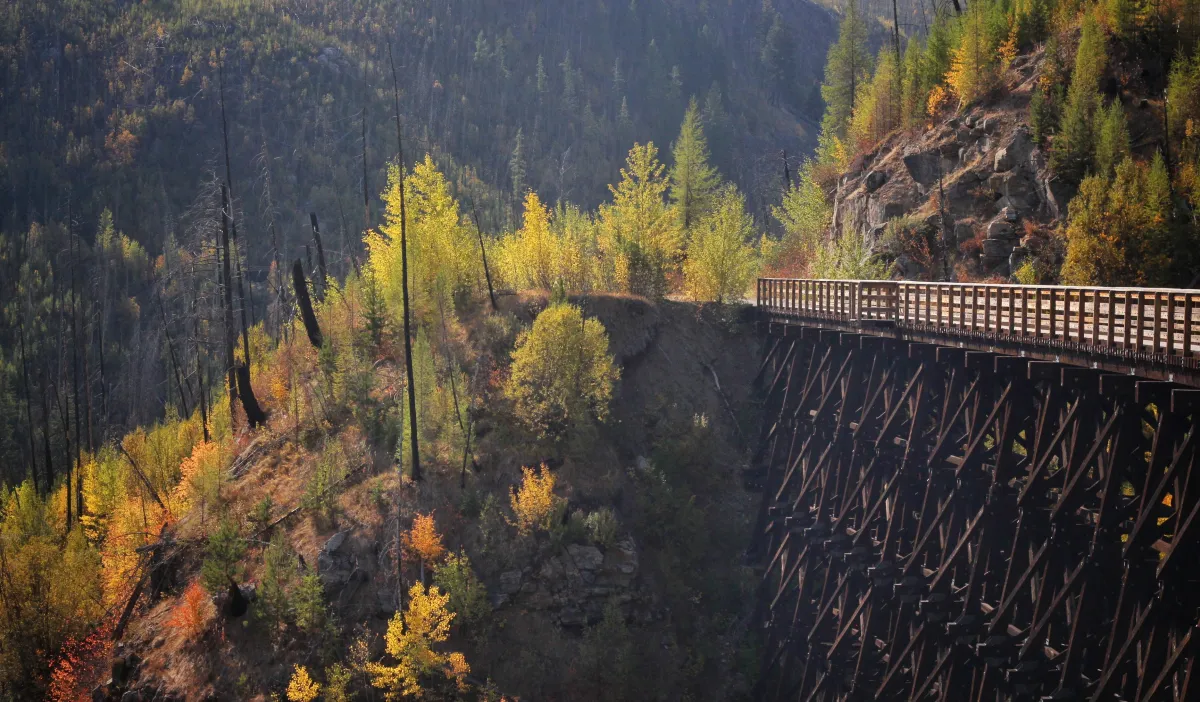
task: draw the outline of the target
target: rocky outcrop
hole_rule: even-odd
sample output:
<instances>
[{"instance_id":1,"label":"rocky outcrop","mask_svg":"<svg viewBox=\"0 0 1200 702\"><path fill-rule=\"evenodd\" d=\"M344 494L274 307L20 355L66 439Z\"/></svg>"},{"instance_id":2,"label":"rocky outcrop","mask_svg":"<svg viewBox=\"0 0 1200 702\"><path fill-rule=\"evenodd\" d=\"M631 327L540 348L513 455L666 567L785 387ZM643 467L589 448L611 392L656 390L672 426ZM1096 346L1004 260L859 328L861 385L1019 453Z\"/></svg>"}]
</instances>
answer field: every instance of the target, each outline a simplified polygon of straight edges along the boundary
<instances>
[{"instance_id":1,"label":"rocky outcrop","mask_svg":"<svg viewBox=\"0 0 1200 702\"><path fill-rule=\"evenodd\" d=\"M638 588L639 559L635 543L628 537L605 549L595 545L571 544L545 556L534 565L501 573L492 589L492 604L497 608L516 607L547 612L558 626L571 628L594 624L602 619L605 608L611 603L619 605L627 616L636 617L645 613L638 605L644 603L645 598Z\"/></svg>"},{"instance_id":2,"label":"rocky outcrop","mask_svg":"<svg viewBox=\"0 0 1200 702\"><path fill-rule=\"evenodd\" d=\"M1011 262L1022 262L1026 253L1012 254L1019 246L1026 219L1042 226L1064 216L1072 191L1054 178L1043 154L1034 143L1028 125L1028 96L1040 63L1040 55L1016 60L1006 77L1006 86L991 99L960 114L945 116L924 132L894 133L880 143L874 151L863 156L839 179L834 196L833 232L837 235L853 232L865 237L872 246L878 246L890 220L901 217L928 224L931 217L950 251L978 237L983 244L965 248L987 274L1010 274Z\"/></svg>"}]
</instances>

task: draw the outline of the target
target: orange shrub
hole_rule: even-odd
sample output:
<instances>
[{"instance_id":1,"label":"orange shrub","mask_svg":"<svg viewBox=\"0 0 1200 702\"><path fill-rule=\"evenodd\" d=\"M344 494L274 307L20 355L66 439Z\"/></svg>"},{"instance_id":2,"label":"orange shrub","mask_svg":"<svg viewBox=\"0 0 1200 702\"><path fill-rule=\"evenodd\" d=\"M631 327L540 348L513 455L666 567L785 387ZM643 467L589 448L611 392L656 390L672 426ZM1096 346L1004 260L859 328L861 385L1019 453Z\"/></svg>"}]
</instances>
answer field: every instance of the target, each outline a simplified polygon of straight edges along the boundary
<instances>
[{"instance_id":1,"label":"orange shrub","mask_svg":"<svg viewBox=\"0 0 1200 702\"><path fill-rule=\"evenodd\" d=\"M185 591L173 610L168 625L190 638L197 638L206 631L215 613L215 608L205 590L197 581L193 581Z\"/></svg>"}]
</instances>

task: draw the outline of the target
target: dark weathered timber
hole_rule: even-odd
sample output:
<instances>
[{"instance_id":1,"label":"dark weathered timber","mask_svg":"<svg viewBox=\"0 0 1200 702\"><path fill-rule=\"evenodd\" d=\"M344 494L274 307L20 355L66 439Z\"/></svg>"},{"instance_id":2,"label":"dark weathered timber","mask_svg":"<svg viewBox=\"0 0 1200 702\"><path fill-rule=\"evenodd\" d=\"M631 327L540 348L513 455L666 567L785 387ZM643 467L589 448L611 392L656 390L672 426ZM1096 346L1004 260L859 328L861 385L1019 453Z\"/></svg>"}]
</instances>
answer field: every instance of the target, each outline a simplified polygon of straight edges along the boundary
<instances>
[{"instance_id":1,"label":"dark weathered timber","mask_svg":"<svg viewBox=\"0 0 1200 702\"><path fill-rule=\"evenodd\" d=\"M946 334L913 335L895 325L862 324L848 314L880 305L859 300L826 307L828 318L770 314L759 375L766 413L748 483L763 492L754 548L763 568L756 609L764 647L756 699L837 702L856 700L1096 700L1177 701L1200 698L1192 676L1200 614L1200 483L1189 479L1199 459L1200 397L1182 385L1128 373L1106 373L1098 363L1075 364L1071 355L1025 356L1018 338L1002 347ZM938 312L935 292L928 317L948 325L949 312ZM970 318L973 293L952 311ZM999 303L978 298L980 318ZM782 299L760 283L760 301ZM1111 299L1103 288L1096 296L1103 312Z\"/></svg>"},{"instance_id":2,"label":"dark weathered timber","mask_svg":"<svg viewBox=\"0 0 1200 702\"><path fill-rule=\"evenodd\" d=\"M315 348L320 349L323 344L323 337L316 318L308 291L307 283L301 261L298 259L294 262L292 274L294 291L309 341Z\"/></svg>"}]
</instances>

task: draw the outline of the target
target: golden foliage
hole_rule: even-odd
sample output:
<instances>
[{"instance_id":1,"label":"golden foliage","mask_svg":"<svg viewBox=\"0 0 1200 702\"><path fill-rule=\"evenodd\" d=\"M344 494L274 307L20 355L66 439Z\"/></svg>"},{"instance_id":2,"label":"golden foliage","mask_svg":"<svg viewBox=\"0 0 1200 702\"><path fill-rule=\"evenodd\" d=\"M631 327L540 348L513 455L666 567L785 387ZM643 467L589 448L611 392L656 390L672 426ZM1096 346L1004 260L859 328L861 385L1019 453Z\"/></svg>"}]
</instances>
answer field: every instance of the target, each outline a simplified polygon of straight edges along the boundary
<instances>
[{"instance_id":1,"label":"golden foliage","mask_svg":"<svg viewBox=\"0 0 1200 702\"><path fill-rule=\"evenodd\" d=\"M295 665L294 672L287 689L287 698L289 702L313 702L318 696L320 692L320 685L312 680L305 666Z\"/></svg>"},{"instance_id":2,"label":"golden foliage","mask_svg":"<svg viewBox=\"0 0 1200 702\"><path fill-rule=\"evenodd\" d=\"M443 653L435 650L434 645L445 642L449 635L450 625L455 615L448 607L450 596L440 592L436 585L426 590L423 584L417 583L410 588L408 606L403 616L398 612L389 623L385 637L386 651L397 663L392 666L372 662L366 666L375 687L384 690L387 701L399 699L403 696L422 697L424 693L420 678L439 672L457 683L460 690L466 690L465 678L471 669L461 653Z\"/></svg>"},{"instance_id":3,"label":"golden foliage","mask_svg":"<svg viewBox=\"0 0 1200 702\"><path fill-rule=\"evenodd\" d=\"M561 499L553 494L556 478L543 463L537 473L530 467L522 467L523 479L519 488L514 489L510 488L510 503L515 516L514 524L522 535L527 535L539 530L549 530L560 509Z\"/></svg>"},{"instance_id":4,"label":"golden foliage","mask_svg":"<svg viewBox=\"0 0 1200 702\"><path fill-rule=\"evenodd\" d=\"M432 514L417 514L411 528L405 536L405 546L423 562L427 564L433 564L440 560L446 551L436 527Z\"/></svg>"},{"instance_id":5,"label":"golden foliage","mask_svg":"<svg viewBox=\"0 0 1200 702\"><path fill-rule=\"evenodd\" d=\"M580 424L592 417L603 422L607 415L613 384L619 375L608 349L608 335L602 324L594 318L585 319L579 307L568 304L555 304L542 311L535 320L532 328L518 339L510 374L504 393L515 403L517 415L532 429L544 436L558 436L574 425Z\"/></svg>"}]
</instances>

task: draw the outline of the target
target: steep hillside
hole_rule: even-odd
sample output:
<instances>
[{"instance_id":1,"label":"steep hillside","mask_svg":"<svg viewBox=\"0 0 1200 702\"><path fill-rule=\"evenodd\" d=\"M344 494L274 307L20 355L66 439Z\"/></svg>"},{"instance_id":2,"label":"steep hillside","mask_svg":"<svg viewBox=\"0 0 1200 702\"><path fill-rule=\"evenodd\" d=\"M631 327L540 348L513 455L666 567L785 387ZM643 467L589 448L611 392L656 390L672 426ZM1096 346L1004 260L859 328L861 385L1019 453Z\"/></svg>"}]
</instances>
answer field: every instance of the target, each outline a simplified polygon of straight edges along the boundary
<instances>
[{"instance_id":1,"label":"steep hillside","mask_svg":"<svg viewBox=\"0 0 1200 702\"><path fill-rule=\"evenodd\" d=\"M372 207L395 149L389 43L394 51L411 156L431 151L494 231L510 222L509 208L531 187L550 202L562 199L590 208L604 198L632 142L654 140L664 149L675 136L690 96L704 107L719 163L747 192L764 199L777 184L779 149L800 153L812 148L820 106L816 80L832 28L832 15L805 0L787 0L769 13L755 3L502 2L356 0L342 3L230 2L81 3L16 1L0 9L0 210L9 231L70 217L84 232L93 232L102 209L112 210L116 226L156 255L168 236L186 240L185 215L214 173L223 175L220 96L222 68L235 194L244 213L250 263L263 266L276 245L291 253L304 240L308 211L316 211L332 230L340 273L362 227L365 174ZM775 16L780 23L765 54Z\"/></svg>"},{"instance_id":2,"label":"steep hillside","mask_svg":"<svg viewBox=\"0 0 1200 702\"><path fill-rule=\"evenodd\" d=\"M446 549L466 558L485 588L471 607L460 607L447 647L463 652L470 666L471 699L498 699L500 693L525 699L622 700L745 700L754 672L754 640L745 629L754 583L742 557L756 501L739 486L744 434L753 423L749 388L758 355L757 339L741 325L687 304L598 295L574 300L610 330L610 350L622 373L609 420L562 443L540 441L519 427L504 396L488 393L469 416L475 426L471 468L461 475L457 460L432 463L423 482L397 481L397 472L360 417L368 408L352 401L347 414L323 423L279 413L264 431L239 437L220 504L246 540L235 570L250 609L234 616L226 594L189 630L187 588L213 558L214 518L195 508L172 527L169 544L161 542L154 589L141 602L117 653L122 662L114 682L97 689L96 698L121 699L132 689L142 700L261 699L284 692L298 664L327 686L335 663L353 672L348 691L370 687L365 660L387 660L383 636L396 609L395 539L424 515L432 515ZM466 323L462 351L486 366L493 352L505 357L514 331L531 323L548 304L545 294L504 296L499 315L481 310ZM509 491L521 486L521 467L541 464L553 471L563 520L548 531L522 536L514 526ZM282 582L292 609L302 606L295 582L311 573L320 578L320 624L273 614ZM406 581L443 582L444 566L421 565L408 535L401 568ZM331 496L317 500L312 492L334 450L340 457L342 482L326 483ZM373 387L385 393L400 371L387 362L375 365ZM302 371L315 392L321 376ZM426 693L438 698L436 679ZM272 506L260 515L265 497Z\"/></svg>"},{"instance_id":3,"label":"steep hillside","mask_svg":"<svg viewBox=\"0 0 1200 702\"><path fill-rule=\"evenodd\" d=\"M848 5L829 57L822 90L827 102L817 158L805 166L777 213L787 232L767 263L776 273L840 278L873 277L1091 285L1195 285L1200 268L1196 253L1197 160L1200 150L1194 126L1200 115L1200 67L1195 54L1200 31L1190 5L1145 7L1127 0L1094 3L985 1L938 10L925 33L871 52L873 6Z\"/></svg>"}]
</instances>

